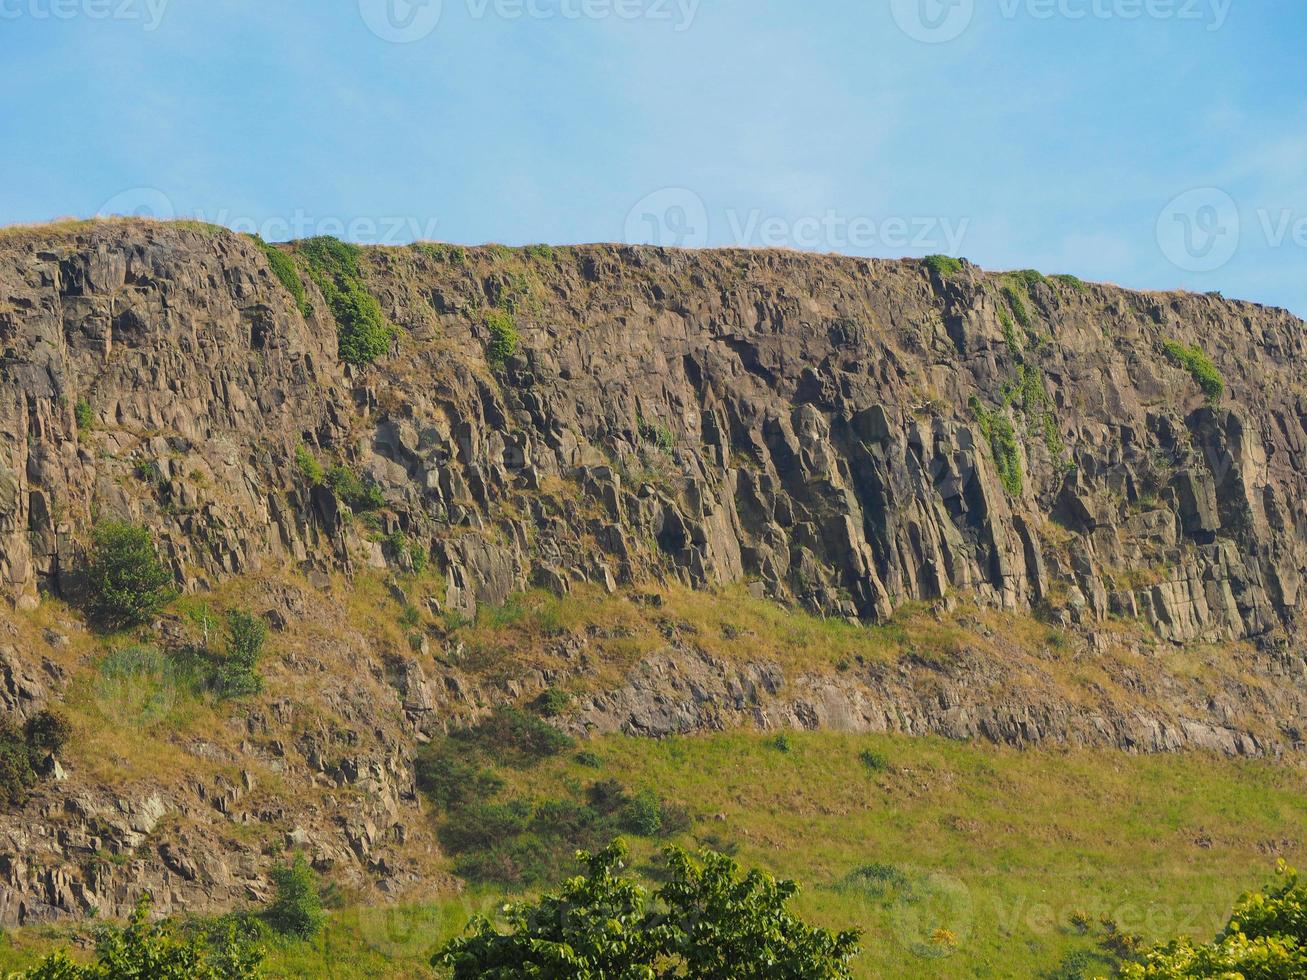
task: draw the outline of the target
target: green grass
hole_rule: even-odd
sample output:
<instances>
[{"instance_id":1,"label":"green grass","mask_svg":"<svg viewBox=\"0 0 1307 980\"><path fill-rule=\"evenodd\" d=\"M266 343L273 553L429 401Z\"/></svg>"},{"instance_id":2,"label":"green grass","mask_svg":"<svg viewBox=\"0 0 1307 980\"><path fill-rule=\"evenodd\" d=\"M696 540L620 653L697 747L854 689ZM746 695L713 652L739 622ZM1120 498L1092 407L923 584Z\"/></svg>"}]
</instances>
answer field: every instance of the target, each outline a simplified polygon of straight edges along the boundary
<instances>
[{"instance_id":1,"label":"green grass","mask_svg":"<svg viewBox=\"0 0 1307 980\"><path fill-rule=\"evenodd\" d=\"M986 410L977 398L973 397L970 406L986 439L990 442L991 450L1000 481L1009 496L1016 497L1021 495L1024 483L1024 472L1020 442L1006 408L995 411Z\"/></svg>"},{"instance_id":2,"label":"green grass","mask_svg":"<svg viewBox=\"0 0 1307 980\"><path fill-rule=\"evenodd\" d=\"M1067 286L1077 293L1084 295L1088 293L1088 288L1085 282L1077 276L1070 274L1057 274L1051 277L1051 278Z\"/></svg>"},{"instance_id":3,"label":"green grass","mask_svg":"<svg viewBox=\"0 0 1307 980\"><path fill-rule=\"evenodd\" d=\"M322 292L337 323L339 356L348 363L358 365L370 363L388 351L395 334L394 328L387 323L379 303L367 290L362 279L361 262L362 248L329 236L321 236L298 243L299 254L303 257L311 277Z\"/></svg>"},{"instance_id":4,"label":"green grass","mask_svg":"<svg viewBox=\"0 0 1307 980\"><path fill-rule=\"evenodd\" d=\"M1189 346L1174 340L1166 340L1163 344L1163 350L1172 362L1186 369L1202 391L1211 405L1218 405L1224 396L1225 384L1221 374L1204 350L1199 345Z\"/></svg>"},{"instance_id":5,"label":"green grass","mask_svg":"<svg viewBox=\"0 0 1307 980\"><path fill-rule=\"evenodd\" d=\"M265 255L270 269L292 297L302 315L307 318L312 314L313 310L295 264L294 258L289 254L268 243L258 236L253 236L254 242Z\"/></svg>"},{"instance_id":6,"label":"green grass","mask_svg":"<svg viewBox=\"0 0 1307 980\"><path fill-rule=\"evenodd\" d=\"M1024 329L1029 330L1033 328L1033 319L1028 308L1026 288L1024 284L1020 286L1008 283L1002 286L1001 291L1015 319Z\"/></svg>"},{"instance_id":7,"label":"green grass","mask_svg":"<svg viewBox=\"0 0 1307 980\"><path fill-rule=\"evenodd\" d=\"M496 309L487 312L485 322L490 334L490 338L486 353L488 361L494 366L502 367L509 358L516 354L519 344L519 338L513 314L509 310Z\"/></svg>"},{"instance_id":8,"label":"green grass","mask_svg":"<svg viewBox=\"0 0 1307 980\"><path fill-rule=\"evenodd\" d=\"M932 271L941 279L947 279L961 274L963 267L961 260L951 256L937 254L926 256L923 260L923 265Z\"/></svg>"},{"instance_id":9,"label":"green grass","mask_svg":"<svg viewBox=\"0 0 1307 980\"><path fill-rule=\"evenodd\" d=\"M1264 884L1278 854L1302 865L1301 827L1307 822L1307 773L1296 766L1195 755L1134 757L1106 751L1025 751L906 737L789 732L783 753L768 734L739 732L659 741L609 736L584 743L584 757L565 752L525 770L503 770L510 793L545 798L601 775L686 805L695 820L679 842L732 851L740 862L798 880L804 886L796 907L810 921L832 928L862 928L864 952L855 962L858 977L1033 977L1056 968L1067 955L1091 949L1094 941L1070 924L1074 913L1109 917L1150 940L1187 932L1210 939L1241 892ZM495 917L505 894L475 886L416 906L335 910L321 936L312 942L274 942L267 973L280 977L429 977L429 953L477 912ZM8 969L67 934L58 929L12 930L0 952L0 970ZM633 867L647 874L659 842L633 839ZM953 945L932 940L940 928L952 933Z\"/></svg>"},{"instance_id":10,"label":"green grass","mask_svg":"<svg viewBox=\"0 0 1307 980\"><path fill-rule=\"evenodd\" d=\"M588 742L605 775L684 803L699 819L691 834L739 849L737 858L804 883L800 907L811 920L831 928L863 928L866 951L859 961L859 976L1031 977L1091 942L1065 926L1074 910L1107 915L1152 939L1190 930L1204 937L1218 930L1239 892L1262 883L1275 864L1259 844L1290 837L1307 817L1307 773L1265 762L1235 762L1203 756L1131 757L1109 752L1027 752L927 739L788 732L784 753L764 734L736 733L656 742L618 737ZM857 871L878 864L894 867L916 886L919 900L907 903L848 884ZM509 782L512 789L545 793L560 782L586 777L575 757L560 757ZM922 959L902 942L947 927L959 940L952 956ZM963 922L956 917L958 896L967 898L971 912Z\"/></svg>"}]
</instances>

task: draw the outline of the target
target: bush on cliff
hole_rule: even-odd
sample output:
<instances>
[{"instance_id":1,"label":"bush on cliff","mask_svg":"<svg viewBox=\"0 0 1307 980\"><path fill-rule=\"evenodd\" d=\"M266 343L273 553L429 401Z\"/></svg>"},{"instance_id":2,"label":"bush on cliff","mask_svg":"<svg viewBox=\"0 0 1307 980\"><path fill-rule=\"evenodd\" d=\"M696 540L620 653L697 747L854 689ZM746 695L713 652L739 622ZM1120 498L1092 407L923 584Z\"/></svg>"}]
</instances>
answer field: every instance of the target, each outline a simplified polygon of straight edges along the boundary
<instances>
[{"instance_id":1,"label":"bush on cliff","mask_svg":"<svg viewBox=\"0 0 1307 980\"><path fill-rule=\"evenodd\" d=\"M0 804L10 808L20 806L39 779L39 769L45 755L59 751L70 737L69 723L61 716L47 709L29 719L22 728L9 721L0 721Z\"/></svg>"},{"instance_id":2,"label":"bush on cliff","mask_svg":"<svg viewBox=\"0 0 1307 980\"><path fill-rule=\"evenodd\" d=\"M316 874L301 854L297 854L291 863L278 865L270 872L275 890L274 900L264 913L264 919L275 932L283 936L307 940L315 937L321 930L325 920Z\"/></svg>"},{"instance_id":3,"label":"bush on cliff","mask_svg":"<svg viewBox=\"0 0 1307 980\"><path fill-rule=\"evenodd\" d=\"M146 528L121 521L110 521L99 524L93 531L93 543L87 567L88 614L102 628L113 631L145 623L177 595L172 574L159 559L152 537Z\"/></svg>"},{"instance_id":4,"label":"bush on cliff","mask_svg":"<svg viewBox=\"0 0 1307 980\"><path fill-rule=\"evenodd\" d=\"M227 644L226 657L218 672L217 686L222 696L228 698L240 697L260 693L264 682L256 669L267 637L267 627L264 621L240 610L230 610L227 615Z\"/></svg>"},{"instance_id":5,"label":"bush on cliff","mask_svg":"<svg viewBox=\"0 0 1307 980\"><path fill-rule=\"evenodd\" d=\"M368 364L388 351L395 332L385 320L380 304L367 290L363 283L360 263L361 251L359 247L329 236L323 236L300 242L300 253L306 261L310 276L323 294L337 323L339 357L348 363L358 365Z\"/></svg>"},{"instance_id":6,"label":"bush on cliff","mask_svg":"<svg viewBox=\"0 0 1307 980\"><path fill-rule=\"evenodd\" d=\"M1219 404L1224 394L1225 384L1222 376L1209 357L1199 345L1189 346L1175 340L1168 340L1163 343L1163 350L1172 362L1186 369L1202 391L1211 405Z\"/></svg>"}]
</instances>

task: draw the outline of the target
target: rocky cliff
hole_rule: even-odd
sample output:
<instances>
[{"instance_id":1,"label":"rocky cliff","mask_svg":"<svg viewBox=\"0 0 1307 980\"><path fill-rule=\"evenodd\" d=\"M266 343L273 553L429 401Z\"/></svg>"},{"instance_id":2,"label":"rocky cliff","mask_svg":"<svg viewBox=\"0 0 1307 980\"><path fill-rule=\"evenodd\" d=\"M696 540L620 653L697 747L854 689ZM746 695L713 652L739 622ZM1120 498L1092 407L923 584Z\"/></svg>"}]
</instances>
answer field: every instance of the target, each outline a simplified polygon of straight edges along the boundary
<instances>
[{"instance_id":1,"label":"rocky cliff","mask_svg":"<svg viewBox=\"0 0 1307 980\"><path fill-rule=\"evenodd\" d=\"M224 904L261 890L266 860L236 858L228 822L314 837L321 861L394 888L425 873L410 763L415 742L456 719L578 676L593 677L566 726L656 735L733 724L817 726L1163 750L1202 747L1229 753L1277 754L1302 748L1307 673L1298 623L1300 582L1307 562L1307 382L1304 324L1285 312L1211 296L1135 292L1035 273L993 274L965 263L869 260L779 252L685 252L633 247L365 249L358 280L395 329L390 351L366 367L342 363L333 308L301 247L290 245L302 304L255 241L201 225L100 222L0 234L0 587L14 602L0 637L0 702L22 717L69 689L98 648L75 617L85 545L94 522L117 515L150 526L185 591L239 590L285 632L284 684L227 727L227 749L175 738L198 776L161 787L139 772L129 793L101 771L46 785L33 807L52 827L39 834L21 814L10 820L5 921L121 907L147 882L176 905ZM960 613L966 641L943 663L907 640L895 658L838 672L715 653L671 622L658 649L604 681L601 633L562 637L550 666L484 675L421 643L388 651L328 598L359 577L412 576L417 555L431 644L453 646L459 624L527 589L631 594L658 582L760 598L859 624ZM1037 622L1071 636L1067 652L1019 638L1015 624ZM141 862L80 872L69 854L107 849ZM370 497L363 506L304 461L347 472ZM1203 650L1204 671L1172 669L1167 650ZM356 795L304 802L297 785ZM257 791L260 765L276 773L280 789ZM165 813L179 821L165 842L153 837Z\"/></svg>"}]
</instances>

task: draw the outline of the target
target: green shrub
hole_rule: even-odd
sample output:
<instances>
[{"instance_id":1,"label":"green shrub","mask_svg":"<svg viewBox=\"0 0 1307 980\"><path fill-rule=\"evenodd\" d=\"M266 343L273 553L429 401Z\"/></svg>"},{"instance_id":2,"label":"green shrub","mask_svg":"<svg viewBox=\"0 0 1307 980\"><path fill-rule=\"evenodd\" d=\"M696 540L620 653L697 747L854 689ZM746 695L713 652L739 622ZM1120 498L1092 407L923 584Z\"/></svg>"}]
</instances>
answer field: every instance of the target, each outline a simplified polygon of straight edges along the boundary
<instances>
[{"instance_id":1,"label":"green shrub","mask_svg":"<svg viewBox=\"0 0 1307 980\"><path fill-rule=\"evenodd\" d=\"M674 450L676 442L675 437L670 428L663 422L656 420L652 421L639 417L637 421L637 427L641 438L665 452L670 453Z\"/></svg>"},{"instance_id":2,"label":"green shrub","mask_svg":"<svg viewBox=\"0 0 1307 980\"><path fill-rule=\"evenodd\" d=\"M1015 326L1011 315L1006 307L999 307L998 313L1005 344L1009 352L1014 359L1020 358L1023 352L1023 345L1016 332Z\"/></svg>"},{"instance_id":3,"label":"green shrub","mask_svg":"<svg viewBox=\"0 0 1307 980\"><path fill-rule=\"evenodd\" d=\"M263 681L256 668L268 633L266 622L241 610L232 610L227 613L227 643L226 658L218 673L217 684L220 695L225 698L233 698L257 694L262 690Z\"/></svg>"},{"instance_id":4,"label":"green shrub","mask_svg":"<svg viewBox=\"0 0 1307 980\"><path fill-rule=\"evenodd\" d=\"M556 717L564 713L571 704L573 699L571 694L563 689L555 688L549 688L536 699L535 704L536 709L545 717Z\"/></svg>"},{"instance_id":5,"label":"green shrub","mask_svg":"<svg viewBox=\"0 0 1307 980\"><path fill-rule=\"evenodd\" d=\"M883 772L889 770L889 759L881 753L870 749L864 749L859 755L860 762L869 770L873 772Z\"/></svg>"},{"instance_id":6,"label":"green shrub","mask_svg":"<svg viewBox=\"0 0 1307 980\"><path fill-rule=\"evenodd\" d=\"M266 257L270 269L294 300L298 309L305 318L309 317L313 311L292 256L265 241L257 235L252 238Z\"/></svg>"},{"instance_id":7,"label":"green shrub","mask_svg":"<svg viewBox=\"0 0 1307 980\"><path fill-rule=\"evenodd\" d=\"M1205 395L1209 404L1218 405L1222 399L1225 391L1225 385L1222 375L1201 347L1196 345L1191 347L1174 340L1168 340L1163 343L1163 348L1167 356L1176 364L1186 369Z\"/></svg>"},{"instance_id":8,"label":"green shrub","mask_svg":"<svg viewBox=\"0 0 1307 980\"><path fill-rule=\"evenodd\" d=\"M545 244L534 244L523 247L523 251L526 256L544 261L552 261L555 257L555 250L551 245Z\"/></svg>"},{"instance_id":9,"label":"green shrub","mask_svg":"<svg viewBox=\"0 0 1307 980\"><path fill-rule=\"evenodd\" d=\"M321 930L325 918L318 886L317 876L301 854L297 854L291 864L281 864L273 868L270 874L274 887L274 899L264 913L264 919L274 932L282 936L306 940L313 939Z\"/></svg>"},{"instance_id":10,"label":"green shrub","mask_svg":"<svg viewBox=\"0 0 1307 980\"><path fill-rule=\"evenodd\" d=\"M559 754L574 747L574 739L538 718L511 707L500 707L473 729L459 734L455 737L470 743L488 756L501 764L523 767L538 760Z\"/></svg>"},{"instance_id":11,"label":"green shrub","mask_svg":"<svg viewBox=\"0 0 1307 980\"><path fill-rule=\"evenodd\" d=\"M1001 292L1018 324L1029 331L1033 325L1033 320L1027 304L1024 285L1020 290L1011 284L1003 284Z\"/></svg>"},{"instance_id":12,"label":"green shrub","mask_svg":"<svg viewBox=\"0 0 1307 980\"><path fill-rule=\"evenodd\" d=\"M767 744L774 749L783 753L789 753L792 749L792 742L790 738L787 734L781 733L769 739Z\"/></svg>"},{"instance_id":13,"label":"green shrub","mask_svg":"<svg viewBox=\"0 0 1307 980\"><path fill-rule=\"evenodd\" d=\"M624 830L642 837L652 837L658 835L662 828L662 804L657 795L645 789L632 798L623 808L620 819L620 825Z\"/></svg>"},{"instance_id":14,"label":"green shrub","mask_svg":"<svg viewBox=\"0 0 1307 980\"><path fill-rule=\"evenodd\" d=\"M409 538L404 532L396 530L385 538L385 542L396 560L407 558L414 574L420 575L427 568L429 561L429 554L425 546L418 541ZM404 625L416 626L416 623Z\"/></svg>"},{"instance_id":15,"label":"green shrub","mask_svg":"<svg viewBox=\"0 0 1307 980\"><path fill-rule=\"evenodd\" d=\"M924 265L942 279L947 279L961 274L963 267L961 260L951 256L937 254L926 256L923 260Z\"/></svg>"},{"instance_id":16,"label":"green shrub","mask_svg":"<svg viewBox=\"0 0 1307 980\"><path fill-rule=\"evenodd\" d=\"M610 815L620 812L626 805L631 800L622 783L614 778L606 778L597 781L589 786L585 793L590 806L601 815Z\"/></svg>"},{"instance_id":17,"label":"green shrub","mask_svg":"<svg viewBox=\"0 0 1307 980\"><path fill-rule=\"evenodd\" d=\"M860 892L876 899L910 895L911 891L911 881L907 874L893 864L881 863L875 863L855 869L846 876L839 885L841 890Z\"/></svg>"},{"instance_id":18,"label":"green shrub","mask_svg":"<svg viewBox=\"0 0 1307 980\"><path fill-rule=\"evenodd\" d=\"M309 449L301 443L295 449L295 463L301 475L310 485L315 486L322 484L325 478L325 471L321 464Z\"/></svg>"},{"instance_id":19,"label":"green shrub","mask_svg":"<svg viewBox=\"0 0 1307 980\"><path fill-rule=\"evenodd\" d=\"M519 338L513 315L509 311L496 309L486 313L485 322L490 334L490 339L487 349L487 358L493 366L502 367L509 358L516 354L519 344Z\"/></svg>"},{"instance_id":20,"label":"green shrub","mask_svg":"<svg viewBox=\"0 0 1307 980\"><path fill-rule=\"evenodd\" d=\"M47 709L30 718L22 728L7 720L0 721L0 803L12 809L20 806L39 781L38 769L46 754L60 751L71 735L70 726L64 717Z\"/></svg>"},{"instance_id":21,"label":"green shrub","mask_svg":"<svg viewBox=\"0 0 1307 980\"><path fill-rule=\"evenodd\" d=\"M1074 291L1080 294L1085 294L1089 291L1084 281L1075 275L1067 274L1056 274L1052 278L1069 287Z\"/></svg>"},{"instance_id":22,"label":"green shrub","mask_svg":"<svg viewBox=\"0 0 1307 980\"><path fill-rule=\"evenodd\" d=\"M88 401L81 399L76 402L74 409L75 422L79 431L89 431L92 427L94 419L93 414L93 409Z\"/></svg>"},{"instance_id":23,"label":"green shrub","mask_svg":"<svg viewBox=\"0 0 1307 980\"><path fill-rule=\"evenodd\" d=\"M1015 429L1005 411L992 412L984 409L978 398L973 396L970 402L971 408L980 425L982 433L989 442L1000 480L1006 492L1013 497L1021 496L1024 479L1021 448Z\"/></svg>"},{"instance_id":24,"label":"green shrub","mask_svg":"<svg viewBox=\"0 0 1307 980\"><path fill-rule=\"evenodd\" d=\"M336 495L343 502L354 512L361 513L381 509L385 504L384 497L379 486L369 478L361 477L353 470L343 465L338 464L332 466L326 473L326 483Z\"/></svg>"},{"instance_id":25,"label":"green shrub","mask_svg":"<svg viewBox=\"0 0 1307 980\"><path fill-rule=\"evenodd\" d=\"M415 761L415 774L418 787L427 794L443 809L449 811L489 800L504 787L504 780L491 770L463 757L447 740L423 748Z\"/></svg>"},{"instance_id":26,"label":"green shrub","mask_svg":"<svg viewBox=\"0 0 1307 980\"><path fill-rule=\"evenodd\" d=\"M110 521L99 524L93 531L93 545L87 566L88 610L92 619L103 629L117 630L145 623L177 596L172 574L159 560L151 535L146 528L121 521Z\"/></svg>"},{"instance_id":27,"label":"green shrub","mask_svg":"<svg viewBox=\"0 0 1307 980\"><path fill-rule=\"evenodd\" d=\"M1038 271L1031 269L1023 269L1005 274L1008 278L1020 284L1024 289L1028 290L1038 284L1047 282L1047 277Z\"/></svg>"},{"instance_id":28,"label":"green shrub","mask_svg":"<svg viewBox=\"0 0 1307 980\"><path fill-rule=\"evenodd\" d=\"M597 769L602 768L603 763L599 755L589 750L578 752L574 758L577 763L588 768Z\"/></svg>"},{"instance_id":29,"label":"green shrub","mask_svg":"<svg viewBox=\"0 0 1307 980\"><path fill-rule=\"evenodd\" d=\"M462 265L466 264L468 257L467 249L463 246L426 242L419 242L412 246L415 250L430 257L434 260L454 265Z\"/></svg>"},{"instance_id":30,"label":"green shrub","mask_svg":"<svg viewBox=\"0 0 1307 980\"><path fill-rule=\"evenodd\" d=\"M442 844L451 851L460 852L490 849L526 831L530 822L531 810L519 801L496 803L482 801L472 803L452 813L440 829L439 836Z\"/></svg>"},{"instance_id":31,"label":"green shrub","mask_svg":"<svg viewBox=\"0 0 1307 980\"><path fill-rule=\"evenodd\" d=\"M263 976L260 965L265 955L264 950L250 934L230 925L210 933L195 931L188 935L179 935L171 922L151 923L150 900L144 897L138 904L127 927L103 927L96 937L96 962L86 965L73 961L64 950L56 951L27 972L11 975L11 980L180 980L253 980Z\"/></svg>"},{"instance_id":32,"label":"green shrub","mask_svg":"<svg viewBox=\"0 0 1307 980\"><path fill-rule=\"evenodd\" d=\"M394 329L386 322L379 303L367 290L363 283L360 262L362 251L359 247L329 236L322 236L299 243L300 254L305 258L310 275L321 290L337 323L339 354L342 360L355 365L368 364L388 351L394 336Z\"/></svg>"}]
</instances>

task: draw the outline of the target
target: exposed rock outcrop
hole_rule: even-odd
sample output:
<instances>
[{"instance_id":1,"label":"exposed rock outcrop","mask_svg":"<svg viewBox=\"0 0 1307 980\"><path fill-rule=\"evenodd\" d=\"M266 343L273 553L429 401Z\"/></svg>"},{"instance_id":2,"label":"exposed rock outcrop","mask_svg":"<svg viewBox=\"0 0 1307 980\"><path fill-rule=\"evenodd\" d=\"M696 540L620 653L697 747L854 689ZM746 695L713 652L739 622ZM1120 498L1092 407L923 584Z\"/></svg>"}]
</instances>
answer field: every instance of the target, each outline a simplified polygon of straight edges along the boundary
<instances>
[{"instance_id":1,"label":"exposed rock outcrop","mask_svg":"<svg viewBox=\"0 0 1307 980\"><path fill-rule=\"evenodd\" d=\"M298 260L311 309L306 317L252 241L211 227L103 221L0 234L0 588L17 610L0 616L0 711L22 720L55 699L93 656L67 650L68 636L32 634L40 594L78 601L83 552L95 520L118 515L150 526L184 589L197 593L235 579L261 582L250 602L281 638L281 681L214 741L176 740L177 778L121 784L54 759L28 811L0 819L0 923L125 911L147 886L163 908L222 908L266 894L270 853L297 845L352 884L379 883L392 895L429 872L435 847L421 814L411 766L419 742L502 703L572 681L588 690L563 725L655 736L742 724L924 734L1003 741L1272 756L1301 749L1307 714L1299 604L1307 547L1307 374L1303 323L1283 311L1191 294L1144 294L1066 279L990 274L968 265L948 277L930 265L773 252L691 252L606 246L518 251L427 246L362 251L363 282L398 329L392 352L366 368L343 365L327 304ZM456 624L532 585L562 594L586 582L610 592L662 577L700 588L732 585L829 617L876 624L920 603L972 604L1068 630L1075 645L1043 660L981 643L940 662L920 654L836 671L795 669L744 653L728 662L677 636L608 683L584 637L558 638L554 665L504 677L465 668L456 636L416 635L411 648L377 649L336 610L329 590L355 573L407 574L427 559L440 583L420 600L425 614ZM1125 623L1161 648L1217 643L1230 652L1201 681L1173 675L1156 649L1132 637L1119 661L1100 635ZM1171 339L1202 346L1226 379L1226 397L1214 406L1162 346ZM311 479L305 456L349 470L370 492L367 515L339 486ZM517 336L496 363L485 353L506 316ZM1068 658L1091 679L1072 691L1058 672ZM251 851L235 831L275 833Z\"/></svg>"}]
</instances>

